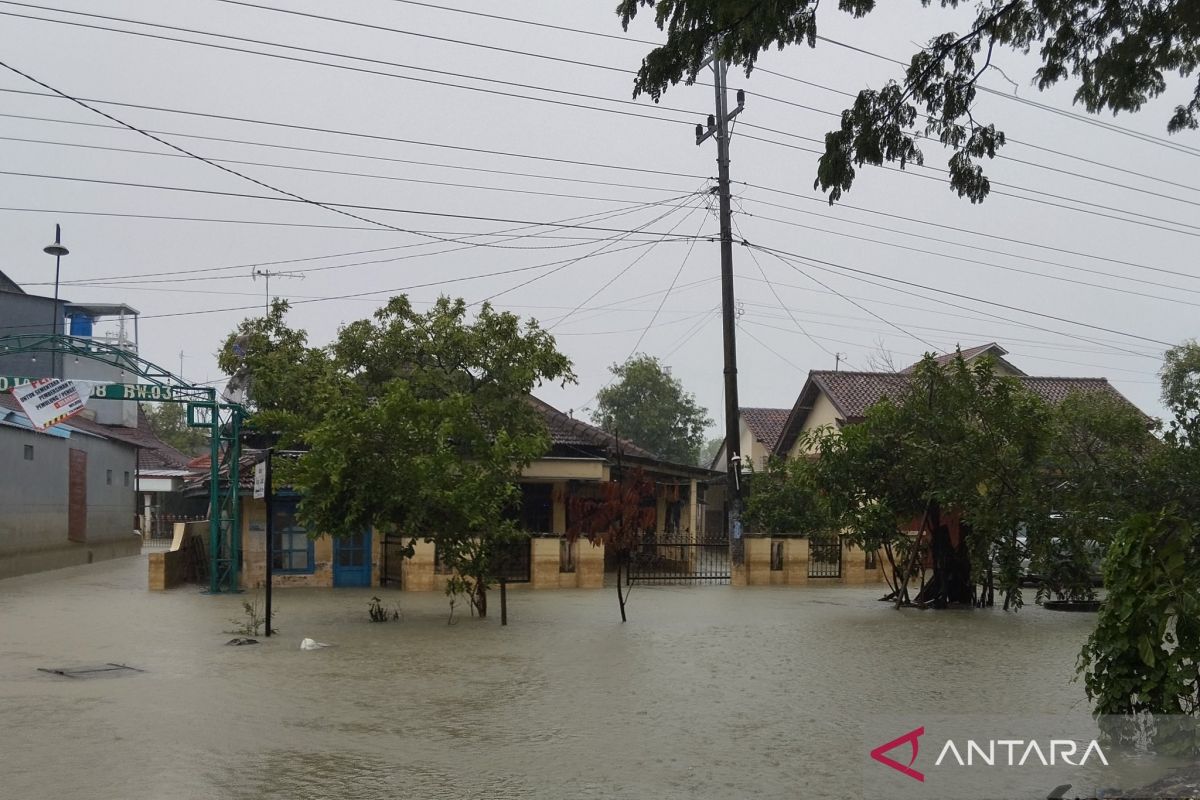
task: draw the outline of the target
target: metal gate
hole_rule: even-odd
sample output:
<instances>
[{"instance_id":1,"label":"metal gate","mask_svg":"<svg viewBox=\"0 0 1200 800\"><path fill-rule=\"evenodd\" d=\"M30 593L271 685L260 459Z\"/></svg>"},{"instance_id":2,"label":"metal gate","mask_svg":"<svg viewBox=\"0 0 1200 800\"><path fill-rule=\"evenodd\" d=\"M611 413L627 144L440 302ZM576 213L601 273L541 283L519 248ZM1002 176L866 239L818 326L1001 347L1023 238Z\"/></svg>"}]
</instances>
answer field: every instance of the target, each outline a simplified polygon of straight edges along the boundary
<instances>
[{"instance_id":1,"label":"metal gate","mask_svg":"<svg viewBox=\"0 0 1200 800\"><path fill-rule=\"evenodd\" d=\"M645 534L642 543L631 555L628 573L628 585L637 582L667 584L710 583L728 583L730 579L729 539L723 535L693 538L686 534Z\"/></svg>"},{"instance_id":2,"label":"metal gate","mask_svg":"<svg viewBox=\"0 0 1200 800\"><path fill-rule=\"evenodd\" d=\"M809 551L808 578L841 578L842 545L839 537L831 537L813 538L809 540Z\"/></svg>"},{"instance_id":3,"label":"metal gate","mask_svg":"<svg viewBox=\"0 0 1200 800\"><path fill-rule=\"evenodd\" d=\"M393 534L385 535L381 544L380 585L401 588L402 568L407 541L404 537Z\"/></svg>"}]
</instances>

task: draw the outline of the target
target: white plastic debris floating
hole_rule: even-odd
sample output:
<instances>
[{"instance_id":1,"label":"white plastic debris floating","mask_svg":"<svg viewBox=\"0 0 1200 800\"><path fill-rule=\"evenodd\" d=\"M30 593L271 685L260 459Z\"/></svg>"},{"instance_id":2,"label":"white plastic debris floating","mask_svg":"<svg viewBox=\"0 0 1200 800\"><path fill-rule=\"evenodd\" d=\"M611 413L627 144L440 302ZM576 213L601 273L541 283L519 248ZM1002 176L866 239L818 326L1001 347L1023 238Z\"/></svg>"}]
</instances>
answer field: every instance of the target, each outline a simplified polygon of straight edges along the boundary
<instances>
[{"instance_id":1,"label":"white plastic debris floating","mask_svg":"<svg viewBox=\"0 0 1200 800\"><path fill-rule=\"evenodd\" d=\"M307 651L316 650L332 646L327 643L318 642L310 638L304 638L300 644L300 649Z\"/></svg>"}]
</instances>

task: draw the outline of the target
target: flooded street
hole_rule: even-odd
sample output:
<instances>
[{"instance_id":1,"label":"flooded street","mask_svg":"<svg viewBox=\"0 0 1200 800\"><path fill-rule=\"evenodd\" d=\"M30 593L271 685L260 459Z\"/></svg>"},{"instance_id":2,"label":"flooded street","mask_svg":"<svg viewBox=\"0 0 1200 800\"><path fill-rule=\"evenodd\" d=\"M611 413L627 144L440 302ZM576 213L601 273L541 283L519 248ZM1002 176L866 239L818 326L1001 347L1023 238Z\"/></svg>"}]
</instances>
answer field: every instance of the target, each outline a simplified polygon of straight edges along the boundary
<instances>
[{"instance_id":1,"label":"flooded street","mask_svg":"<svg viewBox=\"0 0 1200 800\"><path fill-rule=\"evenodd\" d=\"M280 590L275 593L280 634L256 646L226 647L243 596L205 596L192 589L147 593L144 556L0 581L0 763L5 764L0 796L8 798L231 798L631 798L850 798L862 795L863 720L923 714L1053 714L1086 709L1082 685L1073 681L1076 656L1095 616L1049 612L1031 605L1015 615L997 611L897 612L876 600L881 588L635 587L628 624L621 625L612 590L512 591L507 629L495 618L446 624L448 604L442 595L384 593L403 610L403 621L371 625L366 612L373 590ZM107 664L128 664L146 672L72 680L37 669ZM336 645L313 653L298 649L304 636Z\"/></svg>"}]
</instances>

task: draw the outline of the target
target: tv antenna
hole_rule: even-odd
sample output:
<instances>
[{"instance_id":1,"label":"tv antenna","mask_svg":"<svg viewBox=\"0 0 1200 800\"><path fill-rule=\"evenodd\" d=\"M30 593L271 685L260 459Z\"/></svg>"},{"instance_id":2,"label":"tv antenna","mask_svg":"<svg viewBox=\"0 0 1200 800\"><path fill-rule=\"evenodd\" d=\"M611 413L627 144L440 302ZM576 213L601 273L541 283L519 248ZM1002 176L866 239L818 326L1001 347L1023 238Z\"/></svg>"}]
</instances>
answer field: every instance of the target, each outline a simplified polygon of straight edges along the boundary
<instances>
[{"instance_id":1,"label":"tv antenna","mask_svg":"<svg viewBox=\"0 0 1200 800\"><path fill-rule=\"evenodd\" d=\"M270 297L269 284L272 277L304 279L307 277L304 274L296 272L273 271L254 267L251 272L252 280L257 281L257 277L263 277L265 281L265 314L269 316L270 310Z\"/></svg>"}]
</instances>

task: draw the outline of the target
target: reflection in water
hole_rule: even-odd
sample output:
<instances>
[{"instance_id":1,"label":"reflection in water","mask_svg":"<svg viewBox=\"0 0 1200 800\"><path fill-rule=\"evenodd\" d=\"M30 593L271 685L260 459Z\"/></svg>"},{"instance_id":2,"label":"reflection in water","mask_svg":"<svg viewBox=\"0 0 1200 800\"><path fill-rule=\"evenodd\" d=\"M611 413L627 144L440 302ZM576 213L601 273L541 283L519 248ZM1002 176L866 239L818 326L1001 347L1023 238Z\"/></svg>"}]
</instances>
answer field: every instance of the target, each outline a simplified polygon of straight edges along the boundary
<instances>
[{"instance_id":1,"label":"reflection in water","mask_svg":"<svg viewBox=\"0 0 1200 800\"><path fill-rule=\"evenodd\" d=\"M680 587L634 589L628 624L620 624L610 591L511 592L509 628L468 618L447 627L445 599L437 594L388 594L404 610L404 622L370 624L366 612L373 590L281 590L275 594L281 635L251 647L224 647L243 598L203 595L192 588L154 595L145 590L145 560L133 558L0 582L0 762L6 766L0 797L29 798L499 798L849 798L861 796L862 723L876 716L999 713L1014 715L1086 709L1081 686L1072 682L1076 654L1095 617L1028 608L1014 615L998 611L898 612L875 600L879 589ZM75 680L38 673L37 667L125 663L148 672L103 680ZM336 646L305 653L297 645L307 636Z\"/></svg>"}]
</instances>

